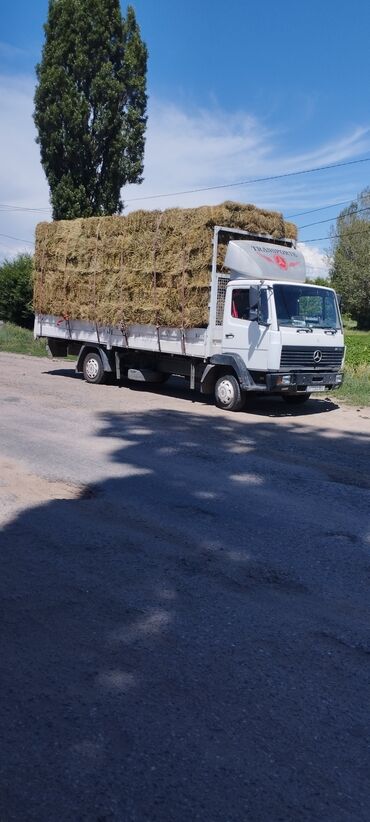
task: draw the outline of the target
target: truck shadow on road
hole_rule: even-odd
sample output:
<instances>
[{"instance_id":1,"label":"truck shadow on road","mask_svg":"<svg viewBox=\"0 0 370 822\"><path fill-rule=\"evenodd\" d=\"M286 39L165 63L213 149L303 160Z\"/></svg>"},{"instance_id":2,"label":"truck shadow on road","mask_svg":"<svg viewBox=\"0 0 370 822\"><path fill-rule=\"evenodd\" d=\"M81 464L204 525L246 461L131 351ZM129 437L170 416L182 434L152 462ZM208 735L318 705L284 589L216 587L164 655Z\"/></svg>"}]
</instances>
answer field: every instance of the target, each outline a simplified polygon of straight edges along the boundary
<instances>
[{"instance_id":1,"label":"truck shadow on road","mask_svg":"<svg viewBox=\"0 0 370 822\"><path fill-rule=\"evenodd\" d=\"M253 414L257 416L284 417L299 417L337 410L339 405L329 397L322 398L312 397L306 404L297 407L287 404L279 397L256 396L249 394L247 399L244 413ZM113 391L123 389L138 393L146 393L156 395L161 395L186 400L193 404L213 405L213 398L203 395L198 391L191 391L185 379L180 377L172 377L165 385L145 384L137 383L123 379L120 383L114 381L106 387ZM83 380L82 374L76 374L74 370L65 368L43 372L51 376ZM99 390L99 386L95 387Z\"/></svg>"},{"instance_id":2,"label":"truck shadow on road","mask_svg":"<svg viewBox=\"0 0 370 822\"><path fill-rule=\"evenodd\" d=\"M0 815L8 820L154 822L224 821L365 819L370 797L368 762L369 580L368 479L369 437L348 431L336 436L323 425L320 430L241 417L151 410L143 413L104 413L97 416L98 447L111 457L107 478L80 489L73 500L56 500L24 511L0 532L2 605L1 649L3 689L0 712L2 733Z\"/></svg>"}]
</instances>

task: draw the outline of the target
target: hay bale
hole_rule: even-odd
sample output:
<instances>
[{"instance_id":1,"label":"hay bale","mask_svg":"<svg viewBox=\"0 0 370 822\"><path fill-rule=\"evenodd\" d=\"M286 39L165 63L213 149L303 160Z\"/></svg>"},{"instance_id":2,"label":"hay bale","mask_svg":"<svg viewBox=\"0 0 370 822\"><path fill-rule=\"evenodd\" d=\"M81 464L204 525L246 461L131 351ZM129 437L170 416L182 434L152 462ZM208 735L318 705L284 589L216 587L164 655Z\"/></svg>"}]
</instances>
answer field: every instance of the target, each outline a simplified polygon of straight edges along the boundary
<instances>
[{"instance_id":1,"label":"hay bale","mask_svg":"<svg viewBox=\"0 0 370 822\"><path fill-rule=\"evenodd\" d=\"M162 211L136 211L125 216L99 217L38 224L36 231L34 306L35 312L92 321L107 325L152 324L171 327L197 327L207 324L213 229L217 224L257 233L265 233L277 238L285 236L296 238L296 229L293 224L285 222L281 214L233 202L226 202L220 205L188 209L173 208ZM218 265L222 267L227 246L220 243Z\"/></svg>"}]
</instances>

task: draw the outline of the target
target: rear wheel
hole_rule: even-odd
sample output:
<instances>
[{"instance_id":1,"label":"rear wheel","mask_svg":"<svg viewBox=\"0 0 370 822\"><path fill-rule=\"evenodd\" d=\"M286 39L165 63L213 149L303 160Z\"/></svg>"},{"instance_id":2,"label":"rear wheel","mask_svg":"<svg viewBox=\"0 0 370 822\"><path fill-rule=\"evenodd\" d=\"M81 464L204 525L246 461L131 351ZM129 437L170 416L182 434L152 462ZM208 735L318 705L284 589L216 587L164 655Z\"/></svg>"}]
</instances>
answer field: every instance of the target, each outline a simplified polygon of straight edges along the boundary
<instances>
[{"instance_id":1,"label":"rear wheel","mask_svg":"<svg viewBox=\"0 0 370 822\"><path fill-rule=\"evenodd\" d=\"M281 395L283 400L288 404L296 405L300 405L306 402L310 397L310 393L306 393L294 395L284 394Z\"/></svg>"},{"instance_id":2,"label":"rear wheel","mask_svg":"<svg viewBox=\"0 0 370 822\"><path fill-rule=\"evenodd\" d=\"M215 387L215 402L216 406L224 410L237 411L241 410L245 403L245 394L241 389L238 381L234 375L230 374L225 374L217 380Z\"/></svg>"},{"instance_id":3,"label":"rear wheel","mask_svg":"<svg viewBox=\"0 0 370 822\"><path fill-rule=\"evenodd\" d=\"M96 384L100 384L104 382L106 377L101 358L98 353L93 351L88 353L85 358L83 364L83 371L84 379L89 383Z\"/></svg>"}]
</instances>

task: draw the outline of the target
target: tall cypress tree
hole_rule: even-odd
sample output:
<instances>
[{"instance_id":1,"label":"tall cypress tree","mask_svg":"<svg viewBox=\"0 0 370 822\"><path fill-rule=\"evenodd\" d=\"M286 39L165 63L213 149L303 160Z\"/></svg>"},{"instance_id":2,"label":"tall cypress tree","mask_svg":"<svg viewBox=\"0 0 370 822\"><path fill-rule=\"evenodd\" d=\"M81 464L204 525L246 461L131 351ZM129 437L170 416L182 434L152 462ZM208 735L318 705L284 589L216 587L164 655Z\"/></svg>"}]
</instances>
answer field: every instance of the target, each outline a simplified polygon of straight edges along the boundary
<instances>
[{"instance_id":1,"label":"tall cypress tree","mask_svg":"<svg viewBox=\"0 0 370 822\"><path fill-rule=\"evenodd\" d=\"M38 132L42 163L49 185L54 220L120 213L123 207L120 195L120 188L127 183L138 183L142 181L146 120L146 83L147 49L141 38L133 7L128 7L125 19L121 13L119 0L50 0L41 63L36 67L38 82L35 95L34 119Z\"/></svg>"}]
</instances>

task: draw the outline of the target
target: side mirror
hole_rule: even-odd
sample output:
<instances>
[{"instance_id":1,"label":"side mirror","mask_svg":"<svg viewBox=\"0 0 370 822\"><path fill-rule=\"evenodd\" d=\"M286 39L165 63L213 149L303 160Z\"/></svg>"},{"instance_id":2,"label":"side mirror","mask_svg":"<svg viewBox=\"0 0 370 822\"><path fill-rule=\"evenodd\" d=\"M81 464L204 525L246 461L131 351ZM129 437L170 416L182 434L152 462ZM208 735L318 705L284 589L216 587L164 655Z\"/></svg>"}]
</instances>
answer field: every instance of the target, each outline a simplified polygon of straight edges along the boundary
<instances>
[{"instance_id":1,"label":"side mirror","mask_svg":"<svg viewBox=\"0 0 370 822\"><path fill-rule=\"evenodd\" d=\"M253 321L258 322L259 320L259 313L258 309L250 309L249 312L249 321Z\"/></svg>"},{"instance_id":2,"label":"side mirror","mask_svg":"<svg viewBox=\"0 0 370 822\"><path fill-rule=\"evenodd\" d=\"M340 311L342 308L342 294L338 294L338 293L336 294L339 307Z\"/></svg>"},{"instance_id":3,"label":"side mirror","mask_svg":"<svg viewBox=\"0 0 370 822\"><path fill-rule=\"evenodd\" d=\"M258 322L259 318L260 298L260 289L256 286L250 286L249 293L249 302L250 306L249 311L249 320Z\"/></svg>"}]
</instances>

